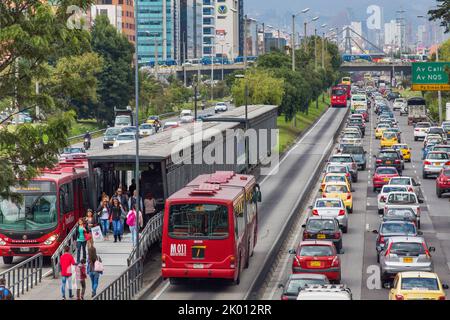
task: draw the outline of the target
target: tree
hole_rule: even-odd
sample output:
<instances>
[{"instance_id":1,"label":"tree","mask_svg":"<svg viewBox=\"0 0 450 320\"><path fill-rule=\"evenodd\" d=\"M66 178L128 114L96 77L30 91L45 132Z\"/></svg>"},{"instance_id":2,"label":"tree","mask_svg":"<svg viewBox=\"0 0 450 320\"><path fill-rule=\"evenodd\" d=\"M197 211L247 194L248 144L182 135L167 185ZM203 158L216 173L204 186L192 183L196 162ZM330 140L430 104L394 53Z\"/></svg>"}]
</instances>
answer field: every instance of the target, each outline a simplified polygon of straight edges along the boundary
<instances>
[{"instance_id":1,"label":"tree","mask_svg":"<svg viewBox=\"0 0 450 320\"><path fill-rule=\"evenodd\" d=\"M441 20L441 21L440 25L444 27L445 27L445 33L446 33L450 32L450 0L437 0L438 3L437 8L429 10L428 13L430 16L429 20L432 21Z\"/></svg>"},{"instance_id":2,"label":"tree","mask_svg":"<svg viewBox=\"0 0 450 320\"><path fill-rule=\"evenodd\" d=\"M69 16L66 12L68 5L75 4L84 9L93 2L86 0L71 1L67 0L55 1L59 6L55 12L45 1L31 0L2 0L0 4L0 96L3 103L13 102L12 107L22 110L33 108L38 105L47 119L47 123L35 124L26 124L12 129L8 128L0 129L0 197L18 201L21 197L9 188L17 184L24 186L28 180L39 174L39 168L52 167L57 161L60 149L68 145L67 138L74 116L73 112L63 112L64 104L56 93L55 86L62 86L62 76L50 82L49 77L58 69L57 64L65 65L61 59L68 59L85 54L90 51L90 34L82 29L70 29L65 25ZM42 92L37 96L34 89L36 81L43 81Z\"/></svg>"},{"instance_id":3,"label":"tree","mask_svg":"<svg viewBox=\"0 0 450 320\"><path fill-rule=\"evenodd\" d=\"M95 113L97 119L106 122L112 122L114 115L114 107L124 107L128 105L134 94L134 81L133 70L131 66L134 52L134 47L125 36L119 33L115 27L111 25L107 16L103 15L98 15L95 21L94 27L92 29L92 39L91 44L94 52L98 53L103 60L103 68L98 77L99 84L97 92L98 94L98 103L91 106Z\"/></svg>"},{"instance_id":4,"label":"tree","mask_svg":"<svg viewBox=\"0 0 450 320\"><path fill-rule=\"evenodd\" d=\"M249 68L245 74L245 79L237 79L234 84L231 90L235 105L240 106L245 104L245 85L248 84L248 104L259 104L280 105L284 92L284 80L276 77L271 71L255 68Z\"/></svg>"}]
</instances>

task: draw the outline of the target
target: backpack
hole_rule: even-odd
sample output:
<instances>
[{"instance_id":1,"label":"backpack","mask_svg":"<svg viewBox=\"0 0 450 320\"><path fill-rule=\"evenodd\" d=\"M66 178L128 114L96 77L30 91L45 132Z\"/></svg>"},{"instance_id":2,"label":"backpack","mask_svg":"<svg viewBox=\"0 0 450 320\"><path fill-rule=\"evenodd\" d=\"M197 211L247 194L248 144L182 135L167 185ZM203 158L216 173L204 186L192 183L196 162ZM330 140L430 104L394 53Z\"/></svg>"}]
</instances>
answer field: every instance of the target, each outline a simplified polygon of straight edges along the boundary
<instances>
[{"instance_id":1,"label":"backpack","mask_svg":"<svg viewBox=\"0 0 450 320\"><path fill-rule=\"evenodd\" d=\"M95 261L94 266L94 271L96 272L103 273L104 269L104 267L101 261L101 259L99 256L98 259Z\"/></svg>"},{"instance_id":2,"label":"backpack","mask_svg":"<svg viewBox=\"0 0 450 320\"><path fill-rule=\"evenodd\" d=\"M129 214L126 220L127 225L130 226L134 226L133 219L133 214Z\"/></svg>"},{"instance_id":3,"label":"backpack","mask_svg":"<svg viewBox=\"0 0 450 320\"><path fill-rule=\"evenodd\" d=\"M0 287L0 300L14 300L14 296L12 295L11 291L4 287Z\"/></svg>"}]
</instances>

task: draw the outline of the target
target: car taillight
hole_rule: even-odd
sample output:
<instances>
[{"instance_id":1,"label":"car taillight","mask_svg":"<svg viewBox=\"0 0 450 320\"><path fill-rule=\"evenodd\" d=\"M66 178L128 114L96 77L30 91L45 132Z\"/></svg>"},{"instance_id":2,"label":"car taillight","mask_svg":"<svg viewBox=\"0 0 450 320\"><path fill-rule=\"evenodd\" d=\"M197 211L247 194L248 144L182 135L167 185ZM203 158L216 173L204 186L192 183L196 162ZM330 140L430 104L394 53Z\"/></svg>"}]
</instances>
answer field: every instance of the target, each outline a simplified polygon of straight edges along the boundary
<instances>
[{"instance_id":1,"label":"car taillight","mask_svg":"<svg viewBox=\"0 0 450 320\"><path fill-rule=\"evenodd\" d=\"M386 251L385 256L388 256L390 253L391 248L392 244L392 242L391 242L387 250Z\"/></svg>"},{"instance_id":2,"label":"car taillight","mask_svg":"<svg viewBox=\"0 0 450 320\"><path fill-rule=\"evenodd\" d=\"M408 192L413 192L414 191L412 187L409 187L408 190Z\"/></svg>"},{"instance_id":3,"label":"car taillight","mask_svg":"<svg viewBox=\"0 0 450 320\"><path fill-rule=\"evenodd\" d=\"M450 161L449 161L444 164L447 166L449 166L450 165Z\"/></svg>"},{"instance_id":4,"label":"car taillight","mask_svg":"<svg viewBox=\"0 0 450 320\"><path fill-rule=\"evenodd\" d=\"M426 255L428 256L426 257L431 257L430 253L425 243L426 242L422 242L423 247Z\"/></svg>"},{"instance_id":5,"label":"car taillight","mask_svg":"<svg viewBox=\"0 0 450 320\"><path fill-rule=\"evenodd\" d=\"M312 214L315 215L319 215L318 211L319 210L315 209L313 211L312 209Z\"/></svg>"},{"instance_id":6,"label":"car taillight","mask_svg":"<svg viewBox=\"0 0 450 320\"><path fill-rule=\"evenodd\" d=\"M404 300L404 296L400 294L396 294L395 297L396 300Z\"/></svg>"},{"instance_id":7,"label":"car taillight","mask_svg":"<svg viewBox=\"0 0 450 320\"><path fill-rule=\"evenodd\" d=\"M326 194L324 192L322 195L323 198L326 198Z\"/></svg>"},{"instance_id":8,"label":"car taillight","mask_svg":"<svg viewBox=\"0 0 450 320\"><path fill-rule=\"evenodd\" d=\"M386 201L386 197L385 196L381 196L380 199L380 201L385 202Z\"/></svg>"},{"instance_id":9,"label":"car taillight","mask_svg":"<svg viewBox=\"0 0 450 320\"><path fill-rule=\"evenodd\" d=\"M427 161L426 162L425 160L424 165L431 165L431 162Z\"/></svg>"},{"instance_id":10,"label":"car taillight","mask_svg":"<svg viewBox=\"0 0 450 320\"><path fill-rule=\"evenodd\" d=\"M348 193L347 196L347 200L350 200L352 196L351 193Z\"/></svg>"},{"instance_id":11,"label":"car taillight","mask_svg":"<svg viewBox=\"0 0 450 320\"><path fill-rule=\"evenodd\" d=\"M335 232L334 234L334 238L337 239L341 238L340 237L340 233L339 232Z\"/></svg>"},{"instance_id":12,"label":"car taillight","mask_svg":"<svg viewBox=\"0 0 450 320\"><path fill-rule=\"evenodd\" d=\"M288 300L288 296L283 295L281 298L281 300Z\"/></svg>"},{"instance_id":13,"label":"car taillight","mask_svg":"<svg viewBox=\"0 0 450 320\"><path fill-rule=\"evenodd\" d=\"M397 159L398 160L394 160L394 163L398 164L402 162L401 161Z\"/></svg>"},{"instance_id":14,"label":"car taillight","mask_svg":"<svg viewBox=\"0 0 450 320\"><path fill-rule=\"evenodd\" d=\"M230 258L230 268L235 268L235 258L236 257L232 256Z\"/></svg>"},{"instance_id":15,"label":"car taillight","mask_svg":"<svg viewBox=\"0 0 450 320\"><path fill-rule=\"evenodd\" d=\"M345 215L345 211L346 210L343 209L339 210L339 214L337 215L341 216Z\"/></svg>"},{"instance_id":16,"label":"car taillight","mask_svg":"<svg viewBox=\"0 0 450 320\"><path fill-rule=\"evenodd\" d=\"M308 239L310 235L309 233L305 231L303 234L303 238L306 239Z\"/></svg>"},{"instance_id":17,"label":"car taillight","mask_svg":"<svg viewBox=\"0 0 450 320\"><path fill-rule=\"evenodd\" d=\"M339 260L337 256L332 260L332 262L331 266L334 267L340 266L339 265Z\"/></svg>"},{"instance_id":18,"label":"car taillight","mask_svg":"<svg viewBox=\"0 0 450 320\"><path fill-rule=\"evenodd\" d=\"M421 131L419 129L415 129L415 131Z\"/></svg>"},{"instance_id":19,"label":"car taillight","mask_svg":"<svg viewBox=\"0 0 450 320\"><path fill-rule=\"evenodd\" d=\"M166 266L166 256L167 255L163 254L161 260L162 258L162 267L165 268Z\"/></svg>"},{"instance_id":20,"label":"car taillight","mask_svg":"<svg viewBox=\"0 0 450 320\"><path fill-rule=\"evenodd\" d=\"M376 162L377 163L382 163L382 160L381 159L377 159Z\"/></svg>"},{"instance_id":21,"label":"car taillight","mask_svg":"<svg viewBox=\"0 0 450 320\"><path fill-rule=\"evenodd\" d=\"M385 239L384 236L380 236L379 240L380 244L384 244L385 243Z\"/></svg>"},{"instance_id":22,"label":"car taillight","mask_svg":"<svg viewBox=\"0 0 450 320\"><path fill-rule=\"evenodd\" d=\"M446 296L440 296L439 295L438 300L446 300Z\"/></svg>"}]
</instances>

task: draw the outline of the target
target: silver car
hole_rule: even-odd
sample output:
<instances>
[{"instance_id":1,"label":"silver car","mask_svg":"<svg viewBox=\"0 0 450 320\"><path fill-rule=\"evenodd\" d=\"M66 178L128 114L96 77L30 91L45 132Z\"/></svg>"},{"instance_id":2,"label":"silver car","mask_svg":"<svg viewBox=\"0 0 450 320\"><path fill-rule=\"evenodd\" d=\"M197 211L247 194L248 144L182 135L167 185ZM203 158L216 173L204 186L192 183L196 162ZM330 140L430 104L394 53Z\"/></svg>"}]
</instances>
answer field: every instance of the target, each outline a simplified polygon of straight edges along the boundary
<instances>
[{"instance_id":1,"label":"silver car","mask_svg":"<svg viewBox=\"0 0 450 320\"><path fill-rule=\"evenodd\" d=\"M348 227L348 213L346 208L343 202L340 198L320 198L316 200L314 206L311 207L313 215L336 218L343 232L343 233L347 233Z\"/></svg>"},{"instance_id":2,"label":"silver car","mask_svg":"<svg viewBox=\"0 0 450 320\"><path fill-rule=\"evenodd\" d=\"M420 204L423 203L423 199L418 199L417 195L413 192L391 192L387 194L385 203L384 212L385 214L389 209L396 208L411 208L416 215L417 219L417 227L420 228L420 217L421 213Z\"/></svg>"},{"instance_id":3,"label":"silver car","mask_svg":"<svg viewBox=\"0 0 450 320\"><path fill-rule=\"evenodd\" d=\"M380 254L381 283L385 284L399 272L410 271L426 271L433 272L433 262L430 253L435 251L434 247L428 248L423 237L417 236L415 237L395 237L389 238L384 249Z\"/></svg>"},{"instance_id":4,"label":"silver car","mask_svg":"<svg viewBox=\"0 0 450 320\"><path fill-rule=\"evenodd\" d=\"M429 175L438 175L443 168L449 168L450 166L450 158L447 152L439 151L431 151L433 152L429 152L424 160L423 165L423 169L422 174L424 179L428 178Z\"/></svg>"}]
</instances>

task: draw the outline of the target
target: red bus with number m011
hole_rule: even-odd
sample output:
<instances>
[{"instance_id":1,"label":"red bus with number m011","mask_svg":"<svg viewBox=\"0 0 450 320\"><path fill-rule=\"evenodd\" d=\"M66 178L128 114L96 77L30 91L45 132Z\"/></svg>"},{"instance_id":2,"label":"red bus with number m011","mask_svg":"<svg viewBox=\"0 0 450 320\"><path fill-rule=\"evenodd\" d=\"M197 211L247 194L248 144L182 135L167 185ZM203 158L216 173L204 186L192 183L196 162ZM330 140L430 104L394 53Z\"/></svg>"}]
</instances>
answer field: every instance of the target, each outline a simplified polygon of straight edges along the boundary
<instances>
[{"instance_id":1,"label":"red bus with number m011","mask_svg":"<svg viewBox=\"0 0 450 320\"><path fill-rule=\"evenodd\" d=\"M31 256L40 252L45 256L52 256L53 254L80 217L84 215L88 202L87 181L88 173L86 160L76 159L59 162L55 168L42 170L40 176L29 181L26 187L17 186L11 187L11 191L16 192L22 195L22 200L16 203L0 197L0 253L5 264L12 264L14 256Z\"/></svg>"},{"instance_id":2,"label":"red bus with number m011","mask_svg":"<svg viewBox=\"0 0 450 320\"><path fill-rule=\"evenodd\" d=\"M209 278L228 279L239 285L242 270L248 267L257 239L258 208L257 203L261 201L261 192L254 176L237 174L231 171L218 171L213 174L200 175L185 187L175 193L166 200L164 216L162 244L162 276L173 284L184 278Z\"/></svg>"}]
</instances>

